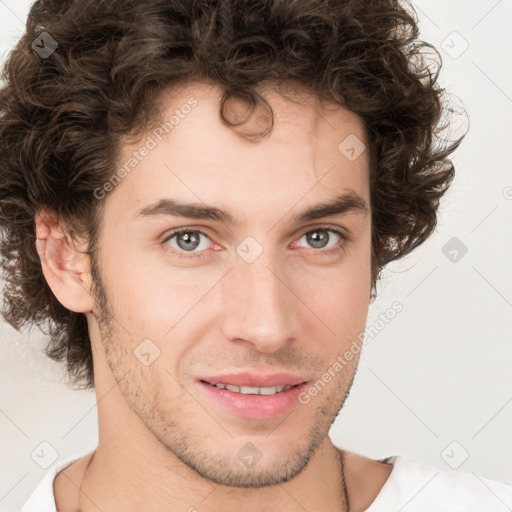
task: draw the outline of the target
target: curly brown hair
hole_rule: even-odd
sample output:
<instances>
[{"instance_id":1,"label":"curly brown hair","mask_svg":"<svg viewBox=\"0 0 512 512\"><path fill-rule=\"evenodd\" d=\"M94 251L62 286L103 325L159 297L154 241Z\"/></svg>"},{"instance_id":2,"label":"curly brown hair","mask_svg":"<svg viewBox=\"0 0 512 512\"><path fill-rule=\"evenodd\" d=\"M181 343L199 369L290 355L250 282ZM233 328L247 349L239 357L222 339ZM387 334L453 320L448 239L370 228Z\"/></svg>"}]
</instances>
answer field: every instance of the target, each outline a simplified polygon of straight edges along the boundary
<instances>
[{"instance_id":1,"label":"curly brown hair","mask_svg":"<svg viewBox=\"0 0 512 512\"><path fill-rule=\"evenodd\" d=\"M16 329L35 324L50 337L45 353L54 360L65 362L72 385L94 388L93 364L86 315L69 311L54 296L45 279L35 245L35 215L43 207L58 217L71 237L87 236L89 254L94 261L104 202L96 199L93 191L104 184L116 167L122 137L142 134L158 116L158 102L163 93L192 81L209 81L223 88L221 116L224 122L252 141L266 135L273 126L258 135L244 131L244 125L225 118L224 103L232 95L243 97L273 113L271 107L257 89L262 84L282 85L296 83L319 98L339 104L361 116L367 129L370 155L370 192L372 215L372 299L383 266L409 253L433 234L440 199L454 178L454 166L448 157L465 135L452 142L442 137L441 117L447 111L454 113L444 104L445 92L437 83L442 58L433 46L418 39L417 14L409 4L393 0L114 0L106 1L38 0L30 11L25 32L2 69L4 84L0 92L0 214L2 271L5 283L2 316ZM53 53L44 56L33 43L43 37Z\"/></svg>"}]
</instances>

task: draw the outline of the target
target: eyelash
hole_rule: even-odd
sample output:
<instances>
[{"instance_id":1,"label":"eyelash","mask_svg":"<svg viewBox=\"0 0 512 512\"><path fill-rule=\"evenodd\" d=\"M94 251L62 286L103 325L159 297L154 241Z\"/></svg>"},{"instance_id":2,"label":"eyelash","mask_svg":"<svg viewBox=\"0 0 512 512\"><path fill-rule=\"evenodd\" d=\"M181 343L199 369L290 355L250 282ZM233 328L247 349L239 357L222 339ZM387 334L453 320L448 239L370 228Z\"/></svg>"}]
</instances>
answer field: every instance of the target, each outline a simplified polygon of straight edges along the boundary
<instances>
[{"instance_id":1,"label":"eyelash","mask_svg":"<svg viewBox=\"0 0 512 512\"><path fill-rule=\"evenodd\" d=\"M334 226L318 226L303 232L299 237L299 239L309 233L323 230L332 232L340 236L342 242L340 242L334 247L324 250L319 249L319 250L312 249L313 251L318 253L322 256L329 256L340 253L345 250L345 244L350 241L350 237ZM161 242L165 244L175 236L185 232L190 232L199 233L210 239L209 235L202 231L202 229L185 227L184 228L180 228L173 231ZM179 254L178 258L191 259L208 257L206 250L196 253L189 253L192 255L187 255ZM177 251L180 252L187 252L185 251Z\"/></svg>"}]
</instances>

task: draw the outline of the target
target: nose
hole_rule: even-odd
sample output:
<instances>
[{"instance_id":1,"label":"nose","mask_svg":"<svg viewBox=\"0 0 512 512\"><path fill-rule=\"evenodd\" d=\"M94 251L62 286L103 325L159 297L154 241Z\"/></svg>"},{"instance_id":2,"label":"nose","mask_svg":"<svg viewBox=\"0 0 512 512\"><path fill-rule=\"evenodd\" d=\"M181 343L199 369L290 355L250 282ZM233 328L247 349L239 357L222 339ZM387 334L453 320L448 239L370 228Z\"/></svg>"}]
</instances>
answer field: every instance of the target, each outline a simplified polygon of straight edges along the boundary
<instances>
[{"instance_id":1,"label":"nose","mask_svg":"<svg viewBox=\"0 0 512 512\"><path fill-rule=\"evenodd\" d=\"M248 263L242 258L237 258L234 267L221 282L223 302L223 324L222 328L225 339L235 342L250 344L259 351L265 353L272 353L299 339L299 328L300 300L294 293L293 280L276 258L271 255L269 251L264 251L254 262Z\"/></svg>"}]
</instances>

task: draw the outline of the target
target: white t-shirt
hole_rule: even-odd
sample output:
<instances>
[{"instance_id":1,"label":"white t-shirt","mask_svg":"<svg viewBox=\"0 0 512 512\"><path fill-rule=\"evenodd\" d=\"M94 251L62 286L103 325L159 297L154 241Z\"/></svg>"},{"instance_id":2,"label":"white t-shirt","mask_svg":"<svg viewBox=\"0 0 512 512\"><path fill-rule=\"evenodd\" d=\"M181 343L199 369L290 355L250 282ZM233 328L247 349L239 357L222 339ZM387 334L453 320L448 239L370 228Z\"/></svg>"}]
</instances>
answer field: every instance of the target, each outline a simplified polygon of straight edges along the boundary
<instances>
[{"instance_id":1,"label":"white t-shirt","mask_svg":"<svg viewBox=\"0 0 512 512\"><path fill-rule=\"evenodd\" d=\"M376 498L365 512L502 512L512 511L512 486L470 473L445 471L434 467L409 461L400 456L391 456L378 461L394 465L390 475ZM53 481L58 473L81 457L75 457L55 464L48 472L29 497L21 512L57 512L53 492Z\"/></svg>"}]
</instances>

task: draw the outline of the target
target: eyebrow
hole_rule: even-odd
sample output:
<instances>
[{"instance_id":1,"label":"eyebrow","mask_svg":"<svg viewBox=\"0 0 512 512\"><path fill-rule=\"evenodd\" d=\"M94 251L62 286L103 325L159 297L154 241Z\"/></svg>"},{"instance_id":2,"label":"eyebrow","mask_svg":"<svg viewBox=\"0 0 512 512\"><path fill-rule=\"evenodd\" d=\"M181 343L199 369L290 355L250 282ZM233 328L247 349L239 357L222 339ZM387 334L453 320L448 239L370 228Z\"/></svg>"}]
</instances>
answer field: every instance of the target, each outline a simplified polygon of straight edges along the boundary
<instances>
[{"instance_id":1,"label":"eyebrow","mask_svg":"<svg viewBox=\"0 0 512 512\"><path fill-rule=\"evenodd\" d=\"M182 217L196 219L211 219L229 225L237 225L236 218L229 212L216 207L199 203L183 203L171 198L162 198L151 204L140 209L135 213L134 217L149 217L162 215ZM356 213L366 216L369 212L369 207L367 202L354 191L351 190L338 196L330 202L318 204L310 207L298 214L292 219L294 223L300 223L315 220L326 217Z\"/></svg>"}]
</instances>

